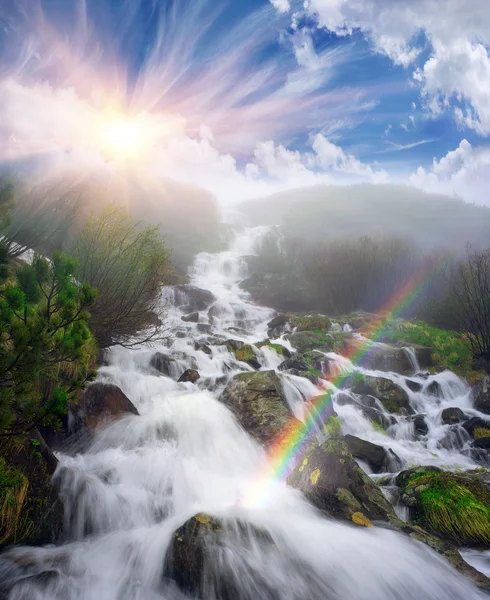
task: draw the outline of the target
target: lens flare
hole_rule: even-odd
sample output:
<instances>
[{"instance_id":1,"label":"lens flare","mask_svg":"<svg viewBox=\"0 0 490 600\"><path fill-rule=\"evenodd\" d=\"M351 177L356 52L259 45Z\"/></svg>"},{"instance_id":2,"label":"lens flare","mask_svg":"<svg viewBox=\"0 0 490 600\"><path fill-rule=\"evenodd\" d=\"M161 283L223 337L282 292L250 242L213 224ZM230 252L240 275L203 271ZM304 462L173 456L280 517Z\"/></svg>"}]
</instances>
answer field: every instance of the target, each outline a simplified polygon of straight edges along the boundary
<instances>
[{"instance_id":1,"label":"lens flare","mask_svg":"<svg viewBox=\"0 0 490 600\"><path fill-rule=\"evenodd\" d=\"M116 116L102 117L99 129L98 140L105 154L111 158L117 160L136 160L142 158L152 142L152 137L147 126L135 117L121 116Z\"/></svg>"}]
</instances>

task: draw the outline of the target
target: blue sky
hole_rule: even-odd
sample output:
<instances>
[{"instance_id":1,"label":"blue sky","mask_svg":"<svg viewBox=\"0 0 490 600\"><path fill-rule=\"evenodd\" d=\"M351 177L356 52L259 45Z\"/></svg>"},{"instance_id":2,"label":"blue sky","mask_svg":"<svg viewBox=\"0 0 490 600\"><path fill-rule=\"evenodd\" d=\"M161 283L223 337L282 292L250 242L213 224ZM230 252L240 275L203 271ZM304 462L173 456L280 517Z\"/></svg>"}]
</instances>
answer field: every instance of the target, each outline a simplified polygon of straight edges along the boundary
<instances>
[{"instance_id":1,"label":"blue sky","mask_svg":"<svg viewBox=\"0 0 490 600\"><path fill-rule=\"evenodd\" d=\"M110 156L106 134L128 135L135 148L128 154L154 177L170 177L209 189L219 196L256 196L291 187L360 181L405 183L431 191L460 195L470 202L487 203L490 165L490 5L487 0L363 0L250 0L4 0L0 9L0 134L0 158L5 162L49 155L59 169L71 169L70 160L93 169L121 168L120 156Z\"/></svg>"}]
</instances>

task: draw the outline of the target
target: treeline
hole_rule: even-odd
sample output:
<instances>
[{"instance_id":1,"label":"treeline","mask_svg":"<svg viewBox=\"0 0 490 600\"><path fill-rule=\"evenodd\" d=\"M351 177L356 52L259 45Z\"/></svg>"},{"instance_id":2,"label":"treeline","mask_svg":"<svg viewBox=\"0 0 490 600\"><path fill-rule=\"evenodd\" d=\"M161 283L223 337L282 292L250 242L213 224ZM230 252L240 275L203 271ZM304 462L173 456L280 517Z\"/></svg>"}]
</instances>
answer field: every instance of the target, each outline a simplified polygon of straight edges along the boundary
<instances>
[{"instance_id":1,"label":"treeline","mask_svg":"<svg viewBox=\"0 0 490 600\"><path fill-rule=\"evenodd\" d=\"M77 198L69 195L40 198L22 196L19 203L14 185L5 180L0 183L0 438L24 434L40 426L55 426L66 412L69 400L93 377L98 351L115 344L129 346L161 338L164 332L158 309L161 287L169 282L172 271L168 250L157 228L133 221L122 207L107 206L98 216L79 217L80 205Z\"/></svg>"},{"instance_id":2,"label":"treeline","mask_svg":"<svg viewBox=\"0 0 490 600\"><path fill-rule=\"evenodd\" d=\"M464 332L475 357L490 361L490 250L474 250L468 247L466 257L462 258L445 253L424 251L412 241L399 238L386 238L376 239L366 236L321 243L285 234L280 228L274 228L261 242L257 250L257 256L249 257L251 276L241 284L259 302L283 311L318 312L335 317L358 311L375 312L397 310L406 318L420 319L437 327Z\"/></svg>"}]
</instances>

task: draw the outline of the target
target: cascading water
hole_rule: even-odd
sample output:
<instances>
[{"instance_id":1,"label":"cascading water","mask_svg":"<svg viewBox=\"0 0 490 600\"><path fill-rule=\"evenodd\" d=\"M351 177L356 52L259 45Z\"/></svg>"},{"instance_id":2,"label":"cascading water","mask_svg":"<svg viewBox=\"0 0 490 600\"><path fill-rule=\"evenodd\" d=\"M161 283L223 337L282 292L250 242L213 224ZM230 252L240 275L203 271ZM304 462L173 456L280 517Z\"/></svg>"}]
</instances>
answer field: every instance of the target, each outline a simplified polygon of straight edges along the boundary
<instances>
[{"instance_id":1,"label":"cascading water","mask_svg":"<svg viewBox=\"0 0 490 600\"><path fill-rule=\"evenodd\" d=\"M318 513L298 493L280 481L256 491L256 502L247 501L267 458L263 450L239 426L230 411L216 399L231 375L253 368L237 359L224 345L203 346L211 334L254 343L267 337L267 324L275 312L255 305L238 284L246 275L246 262L242 257L252 253L255 242L265 230L255 228L239 234L227 252L198 255L191 274L191 285L210 291L215 298L208 313L200 312L196 323L182 321L185 291L166 290L165 297L171 341L158 348L133 351L113 350L109 365L100 369L99 378L119 385L139 410L140 415L129 415L97 431L87 450L74 456L59 453L60 464L55 479L66 506L65 543L57 547L12 549L0 559L0 579L11 587L10 600L146 600L186 598L161 574L172 533L195 513L203 512L224 518L231 528L240 521L268 533L274 545L257 544L252 528L246 545L230 535L224 555L209 558L206 572L212 582L227 574L235 579L240 598L286 600L437 600L479 598L483 595L430 549L398 533L379 528L367 530L336 522ZM393 450L403 465L428 463L463 468L475 466L470 456L460 451L465 447L438 444L447 434L447 427L440 424L440 412L445 405L458 405L473 415L469 391L463 382L449 372L427 378L418 374L410 378L420 385L420 392L412 392L404 377L393 373L362 371L366 374L390 378L406 389L415 411L423 410L429 427L424 440L414 440L411 421L402 419L385 433L378 432L354 405L340 402L340 390L333 399L344 430ZM298 418L303 414L305 400L321 391L307 379L281 374L289 406ZM150 357L156 351L173 357L168 377L150 368ZM272 348L256 349L263 369L276 369L282 359ZM187 368L197 368L202 376L197 384L175 382L175 378ZM333 353L324 357L340 369L353 370L352 363ZM437 398L426 392L432 381L437 381L440 392ZM210 582L208 598L218 600L216 590Z\"/></svg>"}]
</instances>

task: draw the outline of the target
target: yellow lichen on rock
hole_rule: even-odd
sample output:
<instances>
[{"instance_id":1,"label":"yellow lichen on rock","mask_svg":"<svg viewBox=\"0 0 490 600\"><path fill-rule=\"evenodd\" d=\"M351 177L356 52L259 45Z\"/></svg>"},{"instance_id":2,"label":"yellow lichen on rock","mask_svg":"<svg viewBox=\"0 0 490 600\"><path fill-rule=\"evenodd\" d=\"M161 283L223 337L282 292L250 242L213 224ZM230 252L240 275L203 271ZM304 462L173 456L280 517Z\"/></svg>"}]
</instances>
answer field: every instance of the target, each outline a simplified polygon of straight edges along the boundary
<instances>
[{"instance_id":1,"label":"yellow lichen on rock","mask_svg":"<svg viewBox=\"0 0 490 600\"><path fill-rule=\"evenodd\" d=\"M320 476L321 472L320 469L315 469L311 474L310 476L310 480L312 484L312 485L316 485Z\"/></svg>"},{"instance_id":2,"label":"yellow lichen on rock","mask_svg":"<svg viewBox=\"0 0 490 600\"><path fill-rule=\"evenodd\" d=\"M306 465L308 464L308 460L306 457L303 461L303 465L307 466Z\"/></svg>"},{"instance_id":3,"label":"yellow lichen on rock","mask_svg":"<svg viewBox=\"0 0 490 600\"><path fill-rule=\"evenodd\" d=\"M353 522L357 525L367 527L373 527L372 523L363 513L359 512L354 512L356 513L353 513L351 518Z\"/></svg>"},{"instance_id":4,"label":"yellow lichen on rock","mask_svg":"<svg viewBox=\"0 0 490 600\"><path fill-rule=\"evenodd\" d=\"M209 524L211 521L210 517L202 513L200 513L195 516L195 520L202 524Z\"/></svg>"}]
</instances>

